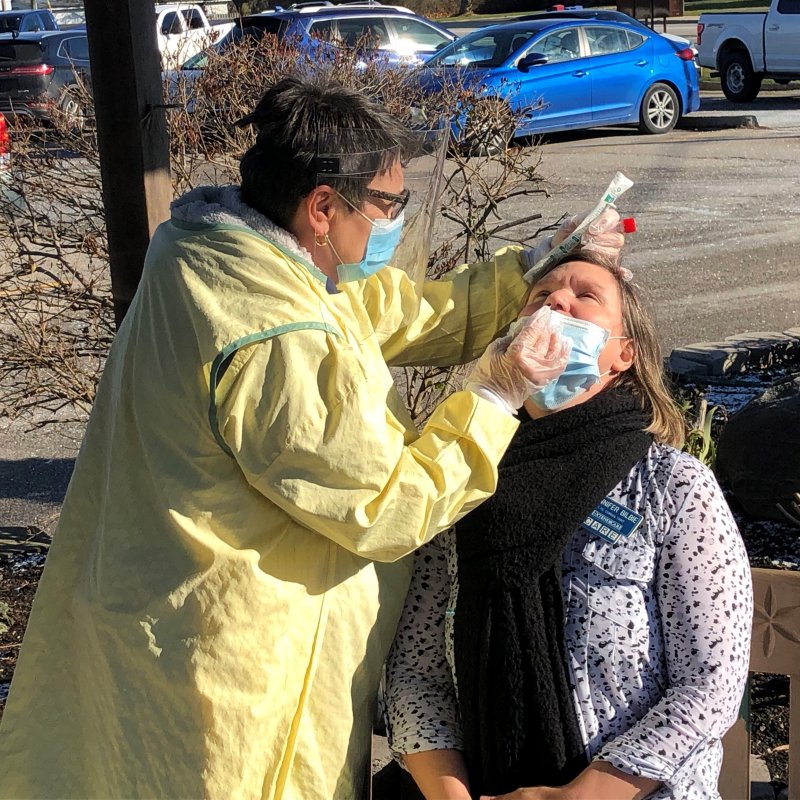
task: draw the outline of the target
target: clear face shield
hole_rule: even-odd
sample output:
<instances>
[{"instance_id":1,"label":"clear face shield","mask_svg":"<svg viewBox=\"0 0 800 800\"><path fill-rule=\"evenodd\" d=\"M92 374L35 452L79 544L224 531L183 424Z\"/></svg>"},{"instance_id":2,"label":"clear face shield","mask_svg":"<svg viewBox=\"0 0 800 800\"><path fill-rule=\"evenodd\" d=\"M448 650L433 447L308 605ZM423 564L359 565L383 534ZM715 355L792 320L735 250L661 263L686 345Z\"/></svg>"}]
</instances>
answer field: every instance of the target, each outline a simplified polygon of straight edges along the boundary
<instances>
[{"instance_id":1,"label":"clear face shield","mask_svg":"<svg viewBox=\"0 0 800 800\"><path fill-rule=\"evenodd\" d=\"M334 202L338 202L343 212L333 218L329 235L316 238L314 260L325 259L336 267L338 284L365 279L386 266L404 270L415 284L415 291L420 295L428 263L449 131L443 128L431 131L416 131L410 134L408 143L391 149L360 152L322 152L315 159L317 167L317 187L329 187Z\"/></svg>"}]
</instances>

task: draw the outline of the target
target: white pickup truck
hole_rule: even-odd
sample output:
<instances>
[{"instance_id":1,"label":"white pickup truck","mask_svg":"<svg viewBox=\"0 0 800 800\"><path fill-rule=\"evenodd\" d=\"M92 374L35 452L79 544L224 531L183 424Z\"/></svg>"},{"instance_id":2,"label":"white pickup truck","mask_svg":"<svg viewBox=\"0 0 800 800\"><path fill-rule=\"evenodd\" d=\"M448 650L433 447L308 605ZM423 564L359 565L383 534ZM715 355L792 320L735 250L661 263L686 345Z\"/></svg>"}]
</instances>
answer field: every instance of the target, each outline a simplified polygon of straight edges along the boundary
<instances>
[{"instance_id":1,"label":"white pickup truck","mask_svg":"<svg viewBox=\"0 0 800 800\"><path fill-rule=\"evenodd\" d=\"M212 25L199 5L184 3L166 3L155 6L157 38L163 69L177 69L188 59L225 35L234 27L234 22L229 22Z\"/></svg>"},{"instance_id":2,"label":"white pickup truck","mask_svg":"<svg viewBox=\"0 0 800 800\"><path fill-rule=\"evenodd\" d=\"M758 95L763 78L768 77L781 84L800 79L800 0L773 0L767 13L738 12L700 14L697 26L697 60L700 65L718 71L725 96L733 102L750 102Z\"/></svg>"}]
</instances>

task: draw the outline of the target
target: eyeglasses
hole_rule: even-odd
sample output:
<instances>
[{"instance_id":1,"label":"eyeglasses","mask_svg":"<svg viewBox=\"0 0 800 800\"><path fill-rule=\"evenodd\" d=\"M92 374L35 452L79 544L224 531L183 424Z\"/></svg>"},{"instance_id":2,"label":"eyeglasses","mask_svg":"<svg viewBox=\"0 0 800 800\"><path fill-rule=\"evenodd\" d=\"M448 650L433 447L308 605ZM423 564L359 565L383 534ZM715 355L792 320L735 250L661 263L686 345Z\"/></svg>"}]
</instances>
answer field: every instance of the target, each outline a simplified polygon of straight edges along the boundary
<instances>
[{"instance_id":1,"label":"eyeglasses","mask_svg":"<svg viewBox=\"0 0 800 800\"><path fill-rule=\"evenodd\" d=\"M369 188L365 191L367 196L385 201L392 204L389 209L388 214L389 219L396 219L405 208L410 198L410 190L404 189L402 193L397 194Z\"/></svg>"},{"instance_id":2,"label":"eyeglasses","mask_svg":"<svg viewBox=\"0 0 800 800\"><path fill-rule=\"evenodd\" d=\"M366 191L366 195L392 204L387 213L388 220L395 220L402 212L407 204L410 197L410 192L407 188L400 194L396 194L368 188ZM374 220L370 219L358 206L337 190L334 190L353 210L373 224Z\"/></svg>"}]
</instances>

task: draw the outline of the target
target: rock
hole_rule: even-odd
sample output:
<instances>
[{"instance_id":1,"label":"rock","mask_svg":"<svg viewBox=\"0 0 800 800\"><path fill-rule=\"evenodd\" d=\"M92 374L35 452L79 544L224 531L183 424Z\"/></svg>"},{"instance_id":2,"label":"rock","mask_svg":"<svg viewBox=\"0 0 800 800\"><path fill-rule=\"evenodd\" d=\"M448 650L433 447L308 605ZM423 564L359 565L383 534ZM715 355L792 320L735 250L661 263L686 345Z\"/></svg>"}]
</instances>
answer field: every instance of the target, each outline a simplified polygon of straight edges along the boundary
<instances>
[{"instance_id":1,"label":"rock","mask_svg":"<svg viewBox=\"0 0 800 800\"><path fill-rule=\"evenodd\" d=\"M790 336L796 339L800 342L800 327L796 327L783 332L785 335Z\"/></svg>"},{"instance_id":2,"label":"rock","mask_svg":"<svg viewBox=\"0 0 800 800\"><path fill-rule=\"evenodd\" d=\"M680 351L673 350L667 362L667 368L670 373L688 378L700 378L709 376L709 370L707 365L696 361L692 361L679 355Z\"/></svg>"},{"instance_id":3,"label":"rock","mask_svg":"<svg viewBox=\"0 0 800 800\"><path fill-rule=\"evenodd\" d=\"M748 350L744 347L740 348L729 342L709 342L695 344L675 349L670 356L670 369L674 372L687 372L676 368L680 362L687 362L702 365L705 369L705 374L712 376L722 376L742 372L746 369L749 355ZM689 374L703 374L696 372Z\"/></svg>"},{"instance_id":4,"label":"rock","mask_svg":"<svg viewBox=\"0 0 800 800\"><path fill-rule=\"evenodd\" d=\"M751 787L750 800L775 800L775 794L772 786L770 773L766 763L763 758L750 754L750 775Z\"/></svg>"},{"instance_id":5,"label":"rock","mask_svg":"<svg viewBox=\"0 0 800 800\"><path fill-rule=\"evenodd\" d=\"M716 467L720 477L726 481L745 512L750 518L786 521L776 504L780 503L788 508L795 493L800 491L800 377L770 388L731 417L721 434L718 447Z\"/></svg>"},{"instance_id":6,"label":"rock","mask_svg":"<svg viewBox=\"0 0 800 800\"><path fill-rule=\"evenodd\" d=\"M727 337L722 342L701 342L677 348L672 351L666 365L670 373L689 379L698 379L718 377L728 377L744 372L767 369L783 364L800 363L800 328L793 328L783 332L747 332Z\"/></svg>"},{"instance_id":7,"label":"rock","mask_svg":"<svg viewBox=\"0 0 800 800\"><path fill-rule=\"evenodd\" d=\"M726 344L748 350L748 369L759 369L768 368L776 364L795 358L800 350L800 340L791 334L771 332L747 332L733 336L726 337Z\"/></svg>"}]
</instances>

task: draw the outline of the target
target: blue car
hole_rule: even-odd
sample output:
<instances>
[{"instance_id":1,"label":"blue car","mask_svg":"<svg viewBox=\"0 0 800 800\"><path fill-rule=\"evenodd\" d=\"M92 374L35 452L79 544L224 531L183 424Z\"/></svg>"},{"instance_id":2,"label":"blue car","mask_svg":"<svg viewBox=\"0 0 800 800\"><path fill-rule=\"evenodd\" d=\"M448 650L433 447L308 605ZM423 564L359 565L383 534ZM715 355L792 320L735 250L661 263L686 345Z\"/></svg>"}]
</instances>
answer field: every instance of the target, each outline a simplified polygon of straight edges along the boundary
<instances>
[{"instance_id":1,"label":"blue car","mask_svg":"<svg viewBox=\"0 0 800 800\"><path fill-rule=\"evenodd\" d=\"M300 4L295 9L269 11L243 17L241 26L261 29L276 36L278 40L291 42L302 50L308 50L313 57L321 58L337 47L358 48L366 58L379 59L388 66L417 66L456 38L450 31L401 7L373 3L364 5L352 4L335 6L328 4Z\"/></svg>"},{"instance_id":2,"label":"blue car","mask_svg":"<svg viewBox=\"0 0 800 800\"><path fill-rule=\"evenodd\" d=\"M635 123L642 132L657 134L670 131L682 116L699 109L699 87L692 48L684 48L650 30L622 22L555 18L503 24L477 30L443 48L425 64L418 78L422 91L435 92L446 82L466 84L479 99L451 120L455 137L461 141L490 139L488 149L505 146L510 138L539 133ZM486 126L494 126L495 130L487 133Z\"/></svg>"}]
</instances>

